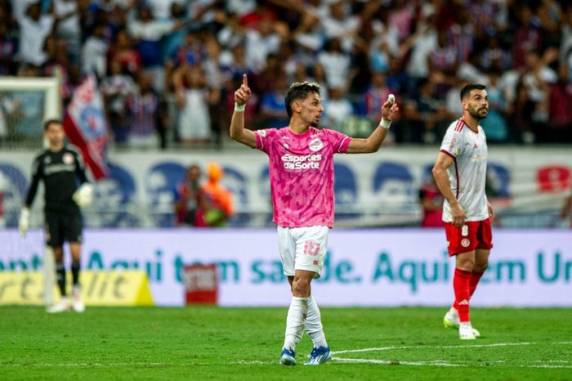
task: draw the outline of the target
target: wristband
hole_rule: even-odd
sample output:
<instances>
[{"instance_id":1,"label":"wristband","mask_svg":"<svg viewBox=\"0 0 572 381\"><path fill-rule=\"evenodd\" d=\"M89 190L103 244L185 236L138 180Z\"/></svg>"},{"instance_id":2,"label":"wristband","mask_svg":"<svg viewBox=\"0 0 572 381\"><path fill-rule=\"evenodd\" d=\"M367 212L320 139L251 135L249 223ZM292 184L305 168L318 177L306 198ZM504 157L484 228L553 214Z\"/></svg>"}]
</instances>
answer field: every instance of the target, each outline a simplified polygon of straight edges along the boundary
<instances>
[{"instance_id":1,"label":"wristband","mask_svg":"<svg viewBox=\"0 0 572 381\"><path fill-rule=\"evenodd\" d=\"M246 103L241 105L239 105L239 104L235 102L234 107L234 111L237 112L244 112L246 105Z\"/></svg>"},{"instance_id":2,"label":"wristband","mask_svg":"<svg viewBox=\"0 0 572 381\"><path fill-rule=\"evenodd\" d=\"M389 129L391 125L392 121L391 120L387 120L382 118L378 126L379 127L381 127L385 129Z\"/></svg>"}]
</instances>

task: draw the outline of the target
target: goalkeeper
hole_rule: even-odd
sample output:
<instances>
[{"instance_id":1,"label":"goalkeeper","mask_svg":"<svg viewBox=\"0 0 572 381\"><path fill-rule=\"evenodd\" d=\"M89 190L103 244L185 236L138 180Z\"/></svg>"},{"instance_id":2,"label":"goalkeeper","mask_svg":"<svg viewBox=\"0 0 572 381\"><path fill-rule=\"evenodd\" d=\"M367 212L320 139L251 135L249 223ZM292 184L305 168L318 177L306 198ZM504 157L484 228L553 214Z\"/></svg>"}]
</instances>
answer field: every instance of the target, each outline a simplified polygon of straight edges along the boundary
<instances>
[{"instance_id":1,"label":"goalkeeper","mask_svg":"<svg viewBox=\"0 0 572 381\"><path fill-rule=\"evenodd\" d=\"M48 144L48 148L35 158L32 169L32 176L31 183L20 218L19 227L21 234L25 235L29 227L30 209L34 200L40 181L44 183L45 208L45 232L46 248L48 252L45 260L49 260L50 248L55 260L55 269L57 282L61 297L60 303L48 307L48 312L56 313L65 311L72 308L77 312L83 312L85 308L80 291L80 258L82 235L82 219L80 207L88 206L91 202L93 197L93 188L88 182L82 161L77 152L65 146L64 141L65 137L62 123L58 120L47 120L44 125L44 137ZM66 273L63 256L63 241L68 241L72 258L71 269L73 286L71 302L67 297L66 282Z\"/></svg>"}]
</instances>

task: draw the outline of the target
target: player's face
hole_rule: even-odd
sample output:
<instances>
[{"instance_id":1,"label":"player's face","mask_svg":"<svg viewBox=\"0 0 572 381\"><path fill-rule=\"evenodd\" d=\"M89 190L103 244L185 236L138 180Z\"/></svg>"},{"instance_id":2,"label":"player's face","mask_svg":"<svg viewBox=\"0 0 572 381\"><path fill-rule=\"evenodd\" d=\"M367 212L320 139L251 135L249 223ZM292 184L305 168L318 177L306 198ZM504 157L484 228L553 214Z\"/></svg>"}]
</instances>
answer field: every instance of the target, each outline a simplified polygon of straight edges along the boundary
<instances>
[{"instance_id":1,"label":"player's face","mask_svg":"<svg viewBox=\"0 0 572 381\"><path fill-rule=\"evenodd\" d=\"M466 109L472 117L478 120L485 118L488 114L489 105L487 91L485 90L472 90L466 100Z\"/></svg>"},{"instance_id":2,"label":"player's face","mask_svg":"<svg viewBox=\"0 0 572 381\"><path fill-rule=\"evenodd\" d=\"M301 108L300 115L303 120L308 124L316 128L319 124L321 115L324 110L321 101L319 94L315 93L310 93L301 103Z\"/></svg>"},{"instance_id":3,"label":"player's face","mask_svg":"<svg viewBox=\"0 0 572 381\"><path fill-rule=\"evenodd\" d=\"M50 147L54 147L55 148L59 147L63 145L65 136L62 124L56 123L51 123L48 127L45 132L45 136L48 141Z\"/></svg>"}]
</instances>

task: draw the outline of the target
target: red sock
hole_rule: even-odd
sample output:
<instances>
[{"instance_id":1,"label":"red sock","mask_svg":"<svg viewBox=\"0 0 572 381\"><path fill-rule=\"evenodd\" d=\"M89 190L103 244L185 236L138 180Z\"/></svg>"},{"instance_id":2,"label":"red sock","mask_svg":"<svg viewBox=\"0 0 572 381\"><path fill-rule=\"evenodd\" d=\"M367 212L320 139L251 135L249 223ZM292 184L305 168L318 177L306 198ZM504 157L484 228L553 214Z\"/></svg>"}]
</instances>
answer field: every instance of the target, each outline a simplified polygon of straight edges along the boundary
<instances>
[{"instance_id":1,"label":"red sock","mask_svg":"<svg viewBox=\"0 0 572 381\"><path fill-rule=\"evenodd\" d=\"M470 290L472 274L470 272L462 270L456 268L454 275L453 284L455 299L453 307L457 309L459 316L460 322L470 322L469 312L469 308Z\"/></svg>"},{"instance_id":2,"label":"red sock","mask_svg":"<svg viewBox=\"0 0 572 381\"><path fill-rule=\"evenodd\" d=\"M471 273L470 286L470 297L472 298L473 295L481 278L484 273L485 272L473 272Z\"/></svg>"}]
</instances>

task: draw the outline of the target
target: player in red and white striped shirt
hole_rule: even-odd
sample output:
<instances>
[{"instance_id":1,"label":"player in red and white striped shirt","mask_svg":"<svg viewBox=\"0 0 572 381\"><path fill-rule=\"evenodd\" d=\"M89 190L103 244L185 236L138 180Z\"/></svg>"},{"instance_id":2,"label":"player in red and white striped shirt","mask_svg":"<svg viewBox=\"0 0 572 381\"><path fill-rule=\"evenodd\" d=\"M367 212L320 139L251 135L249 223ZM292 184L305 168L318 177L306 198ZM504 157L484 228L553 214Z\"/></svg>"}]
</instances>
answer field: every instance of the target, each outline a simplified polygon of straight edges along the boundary
<instances>
[{"instance_id":1,"label":"player in red and white striped shirt","mask_svg":"<svg viewBox=\"0 0 572 381\"><path fill-rule=\"evenodd\" d=\"M433 171L437 186L445 198L443 212L449 255L457 258L453 283L455 298L453 305L444 318L444 326L449 327L459 327L460 339L474 339L479 336L478 331L471 326L469 308L470 300L487 266L492 242L491 222L494 215L485 193L485 187L487 164L487 150L486 137L479 121L487 116L489 104L485 86L477 84L468 84L461 91L461 100L463 107L463 117L450 125L444 137Z\"/></svg>"}]
</instances>

